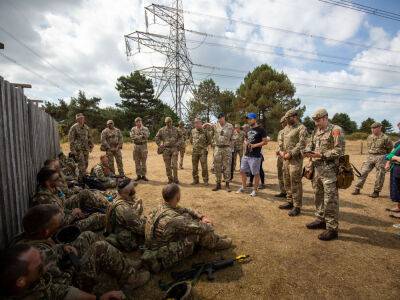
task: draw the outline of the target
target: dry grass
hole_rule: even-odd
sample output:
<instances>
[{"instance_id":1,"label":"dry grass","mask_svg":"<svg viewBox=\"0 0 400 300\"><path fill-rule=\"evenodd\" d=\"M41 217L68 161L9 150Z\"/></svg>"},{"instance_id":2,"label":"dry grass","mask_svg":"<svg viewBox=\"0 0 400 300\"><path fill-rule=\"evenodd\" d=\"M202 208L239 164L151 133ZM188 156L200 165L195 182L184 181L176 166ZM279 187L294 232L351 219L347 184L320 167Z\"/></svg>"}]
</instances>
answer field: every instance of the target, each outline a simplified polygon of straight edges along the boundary
<instances>
[{"instance_id":1,"label":"dry grass","mask_svg":"<svg viewBox=\"0 0 400 300\"><path fill-rule=\"evenodd\" d=\"M314 207L310 182L304 179L304 206L302 215L293 219L276 207L283 201L273 197L278 191L276 169L276 162L274 154L275 144L271 143L264 150L265 160L264 167L267 173L267 189L260 192L256 198L223 191L212 192L210 187L188 185L192 182L191 169L191 155L185 156L184 169L179 171L179 178L182 184L182 205L191 207L208 215L214 222L216 230L233 238L235 246L232 250L215 253L203 251L175 269L181 269L195 262L222 256L226 258L240 254L249 254L253 258L250 263L237 266L218 272L214 282L209 282L203 277L196 287L196 297L203 299L256 299L279 298L328 299L337 298L368 299L399 299L400 291L400 238L392 226L394 222L384 209L393 205L388 198L388 175L381 198L374 200L366 195L372 191L374 176L374 171L369 177L362 195L355 197L350 195L352 188L340 192L340 240L329 242L322 242L317 239L318 232L307 230L305 224L313 220ZM138 195L143 199L146 214L160 202L161 190L166 180L164 165L161 156L157 155L155 145L149 144L148 175L151 181L137 187ZM160 298L162 294L157 285L158 279L169 280L168 272L157 276L147 285L135 293L135 298L148 299ZM359 168L365 156L360 155L360 141L347 142L347 150L351 155L351 160ZM132 157L132 145L125 143L123 151L126 172L127 176L134 177L134 167ZM90 165L93 166L100 156L99 145L91 155ZM234 188L239 184L239 175L235 173ZM212 183L215 176L211 175Z\"/></svg>"}]
</instances>

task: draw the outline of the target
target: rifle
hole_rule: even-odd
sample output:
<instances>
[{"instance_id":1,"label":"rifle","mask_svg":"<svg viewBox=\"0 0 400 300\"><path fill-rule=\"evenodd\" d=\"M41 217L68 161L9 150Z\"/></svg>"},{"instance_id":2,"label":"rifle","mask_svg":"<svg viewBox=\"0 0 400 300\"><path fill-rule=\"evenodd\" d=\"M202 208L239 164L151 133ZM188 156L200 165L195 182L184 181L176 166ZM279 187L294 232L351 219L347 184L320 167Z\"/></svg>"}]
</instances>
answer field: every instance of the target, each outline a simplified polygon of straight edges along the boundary
<instances>
[{"instance_id":1,"label":"rifle","mask_svg":"<svg viewBox=\"0 0 400 300\"><path fill-rule=\"evenodd\" d=\"M198 273L198 277L205 273L207 274L207 278L210 282L215 279L214 272L225 268L233 266L237 262L242 263L250 261L250 255L240 255L235 258L231 259L222 259L210 262L193 264L191 269L189 270L178 272L171 272L171 276L173 279L173 281L169 283L164 283L160 281L159 285L162 291L168 290L168 289L175 284L182 281L186 281L195 279Z\"/></svg>"}]
</instances>

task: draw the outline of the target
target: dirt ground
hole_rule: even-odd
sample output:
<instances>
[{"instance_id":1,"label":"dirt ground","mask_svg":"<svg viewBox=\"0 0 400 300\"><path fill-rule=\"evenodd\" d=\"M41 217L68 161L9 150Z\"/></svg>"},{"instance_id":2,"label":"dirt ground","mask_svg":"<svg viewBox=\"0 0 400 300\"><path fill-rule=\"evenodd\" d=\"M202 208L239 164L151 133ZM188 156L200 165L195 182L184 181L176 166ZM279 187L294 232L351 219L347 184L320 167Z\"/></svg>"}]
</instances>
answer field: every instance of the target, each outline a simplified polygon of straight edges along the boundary
<instances>
[{"instance_id":1,"label":"dirt ground","mask_svg":"<svg viewBox=\"0 0 400 300\"><path fill-rule=\"evenodd\" d=\"M267 189L261 191L257 197L252 198L246 194L238 195L224 191L212 192L210 187L201 186L191 187L192 175L190 148L188 147L184 162L184 170L179 170L182 192L181 204L198 210L210 217L213 221L217 232L231 236L235 245L233 249L216 253L203 251L173 270L181 270L195 262L200 262L212 259L229 258L242 254L249 254L253 260L246 264L239 264L216 273L214 282L209 282L204 275L195 287L195 299L270 299L274 298L295 299L334 299L339 298L362 299L400 299L400 241L399 230L392 227L396 221L388 216L384 209L393 205L389 198L389 177L388 173L380 199L373 199L367 196L373 190L374 170L370 175L360 197L351 195L352 188L340 191L340 235L337 241L323 242L316 239L319 232L306 229L305 224L314 219L314 208L311 184L308 180L303 180L304 188L304 204L301 216L294 218L288 217L287 212L277 209L283 200L273 197L278 191L275 151L276 143L270 143L264 150ZM166 181L165 170L161 155L157 155L155 145L151 144L149 149L148 168L149 183L139 183L137 190L138 196L143 199L146 214L161 202L161 190ZM135 292L135 299L160 299L163 295L158 286L158 280L170 281L168 271L154 277L149 284ZM360 154L360 141L347 143L346 150L351 156L351 160L359 169L365 156ZM125 144L123 150L124 166L127 176L135 177L131 144ZM97 162L101 153L97 144L90 157L90 168ZM233 183L234 191L239 185L239 175L236 171ZM211 183L214 184L214 175L210 173Z\"/></svg>"}]
</instances>

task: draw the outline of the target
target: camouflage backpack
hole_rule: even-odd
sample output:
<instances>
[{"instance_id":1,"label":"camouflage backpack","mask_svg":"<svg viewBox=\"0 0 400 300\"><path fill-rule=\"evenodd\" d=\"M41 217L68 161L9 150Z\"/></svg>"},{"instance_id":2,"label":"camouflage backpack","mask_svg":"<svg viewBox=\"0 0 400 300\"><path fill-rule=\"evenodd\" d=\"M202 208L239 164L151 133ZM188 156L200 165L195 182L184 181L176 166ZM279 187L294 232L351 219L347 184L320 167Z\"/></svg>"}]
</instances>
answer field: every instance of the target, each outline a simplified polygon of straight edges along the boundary
<instances>
[{"instance_id":1,"label":"camouflage backpack","mask_svg":"<svg viewBox=\"0 0 400 300\"><path fill-rule=\"evenodd\" d=\"M353 166L350 162L349 159L349 155L344 155L339 158L339 168L337 176L337 187L340 189L346 189L350 187L354 179L354 173Z\"/></svg>"}]
</instances>

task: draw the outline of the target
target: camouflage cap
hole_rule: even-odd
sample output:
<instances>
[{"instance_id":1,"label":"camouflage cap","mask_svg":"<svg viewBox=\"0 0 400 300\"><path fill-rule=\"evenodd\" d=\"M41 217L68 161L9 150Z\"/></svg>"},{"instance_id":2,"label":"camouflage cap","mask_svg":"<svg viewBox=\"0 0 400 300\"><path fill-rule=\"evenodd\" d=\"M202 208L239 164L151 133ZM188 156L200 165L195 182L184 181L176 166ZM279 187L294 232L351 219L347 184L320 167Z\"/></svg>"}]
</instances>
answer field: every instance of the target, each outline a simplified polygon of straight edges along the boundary
<instances>
[{"instance_id":1,"label":"camouflage cap","mask_svg":"<svg viewBox=\"0 0 400 300\"><path fill-rule=\"evenodd\" d=\"M375 122L369 127L373 128L382 127L382 124L379 122Z\"/></svg>"},{"instance_id":2,"label":"camouflage cap","mask_svg":"<svg viewBox=\"0 0 400 300\"><path fill-rule=\"evenodd\" d=\"M76 115L76 119L78 119L82 117L84 117L83 113L79 113L77 114Z\"/></svg>"},{"instance_id":3,"label":"camouflage cap","mask_svg":"<svg viewBox=\"0 0 400 300\"><path fill-rule=\"evenodd\" d=\"M317 110L313 113L312 118L313 119L319 119L325 116L328 116L328 113L326 109L322 108Z\"/></svg>"},{"instance_id":4,"label":"camouflage cap","mask_svg":"<svg viewBox=\"0 0 400 300\"><path fill-rule=\"evenodd\" d=\"M172 121L171 117L166 117L165 119L165 123L167 123L172 122Z\"/></svg>"},{"instance_id":5,"label":"camouflage cap","mask_svg":"<svg viewBox=\"0 0 400 300\"><path fill-rule=\"evenodd\" d=\"M178 125L179 124L180 125L184 125L184 122L183 121L179 121Z\"/></svg>"},{"instance_id":6,"label":"camouflage cap","mask_svg":"<svg viewBox=\"0 0 400 300\"><path fill-rule=\"evenodd\" d=\"M297 115L297 111L293 108L289 110L285 113L285 116L284 114L285 119L291 117L291 116L295 116Z\"/></svg>"},{"instance_id":7,"label":"camouflage cap","mask_svg":"<svg viewBox=\"0 0 400 300\"><path fill-rule=\"evenodd\" d=\"M142 121L141 117L136 117L134 121L136 122L141 121Z\"/></svg>"},{"instance_id":8,"label":"camouflage cap","mask_svg":"<svg viewBox=\"0 0 400 300\"><path fill-rule=\"evenodd\" d=\"M114 124L113 120L108 120L107 122L107 126L109 124Z\"/></svg>"},{"instance_id":9,"label":"camouflage cap","mask_svg":"<svg viewBox=\"0 0 400 300\"><path fill-rule=\"evenodd\" d=\"M282 116L280 120L280 123L282 123L286 122L286 120L285 116Z\"/></svg>"}]
</instances>

